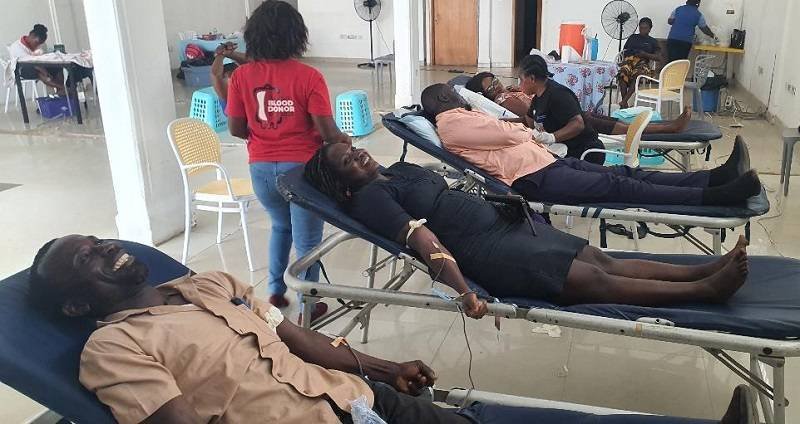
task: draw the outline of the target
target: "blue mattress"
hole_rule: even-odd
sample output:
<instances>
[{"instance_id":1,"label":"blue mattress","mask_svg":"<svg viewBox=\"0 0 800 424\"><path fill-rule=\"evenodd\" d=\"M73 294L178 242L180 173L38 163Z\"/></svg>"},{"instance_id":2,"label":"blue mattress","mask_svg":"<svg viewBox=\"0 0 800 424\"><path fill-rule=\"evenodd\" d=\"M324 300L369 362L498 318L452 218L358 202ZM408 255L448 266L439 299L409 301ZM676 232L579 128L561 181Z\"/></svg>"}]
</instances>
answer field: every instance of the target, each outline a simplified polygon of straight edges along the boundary
<instances>
[{"instance_id":1,"label":"blue mattress","mask_svg":"<svg viewBox=\"0 0 800 424\"><path fill-rule=\"evenodd\" d=\"M95 328L95 320L83 319L50 320L28 305L26 297L28 290L28 271L25 270L3 280L0 284L0 327L0 381L8 385L73 422L80 423L111 423L115 422L109 410L96 399L95 395L81 386L78 380L79 357L86 340ZM170 257L150 247L131 242L122 242L125 248L132 254L147 264L151 270L148 279L150 284L157 285L187 274L190 270Z\"/></svg>"},{"instance_id":2,"label":"blue mattress","mask_svg":"<svg viewBox=\"0 0 800 424\"><path fill-rule=\"evenodd\" d=\"M770 206L766 191L762 189L760 194L749 199L747 203L739 206L697 206L675 205L656 205L613 203L598 203L575 205L580 206L609 209L642 208L654 212L705 217L736 218L747 218L766 214L769 210ZM391 112L382 116L383 125L391 132L406 142L449 165L462 171L470 170L482 176L486 181L487 190L497 193L510 193L512 189L499 180L489 175L481 169L471 164L460 157L432 144L409 128Z\"/></svg>"},{"instance_id":3,"label":"blue mattress","mask_svg":"<svg viewBox=\"0 0 800 424\"><path fill-rule=\"evenodd\" d=\"M681 133L661 134L643 134L642 139L644 141L675 142L711 142L722 138L722 133L719 126L711 122L696 120L691 120L685 129Z\"/></svg>"},{"instance_id":4,"label":"blue mattress","mask_svg":"<svg viewBox=\"0 0 800 424\"><path fill-rule=\"evenodd\" d=\"M750 336L774 339L784 339L800 337L800 261L773 257L751 257L748 283L725 305L696 305L688 304L662 308L652 308L623 305L582 305L563 307L533 299L500 299L506 302L526 307L539 307L628 320L635 320L642 317L667 319L680 327L707 330L721 331ZM278 178L278 189L286 199L316 213L332 225L377 245L394 255L401 252L415 254L395 242L381 237L347 215L340 206L318 191L303 179L300 167ZM614 255L623 258L640 258L680 264L695 264L713 261L715 257L694 255L653 255L638 253L615 253ZM484 294L491 295L490 291L481 288Z\"/></svg>"}]
</instances>

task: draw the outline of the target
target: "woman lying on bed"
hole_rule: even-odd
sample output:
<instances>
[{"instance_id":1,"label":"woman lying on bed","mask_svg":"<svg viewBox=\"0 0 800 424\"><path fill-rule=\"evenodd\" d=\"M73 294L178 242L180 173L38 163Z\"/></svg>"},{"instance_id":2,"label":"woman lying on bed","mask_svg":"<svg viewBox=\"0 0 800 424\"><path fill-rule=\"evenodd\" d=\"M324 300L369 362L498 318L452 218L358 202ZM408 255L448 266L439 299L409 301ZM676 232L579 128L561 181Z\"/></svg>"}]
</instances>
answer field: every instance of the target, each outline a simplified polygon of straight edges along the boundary
<instances>
[{"instance_id":1,"label":"woman lying on bed","mask_svg":"<svg viewBox=\"0 0 800 424\"><path fill-rule=\"evenodd\" d=\"M615 259L588 245L587 241L539 223L530 223L504 206L492 203L463 192L449 189L442 176L413 164L397 163L383 170L365 150L352 148L345 144L329 144L320 149L305 166L305 177L312 185L344 206L351 216L378 234L412 248L428 266L434 279L454 288L462 297L467 315L477 319L487 312L486 306L466 285L463 275L467 275L494 296L537 298L565 305L583 303L611 303L653 306L689 302L725 302L743 285L748 272L748 261L743 237L730 253L712 262L696 266L681 266L649 261Z\"/></svg>"},{"instance_id":2,"label":"woman lying on bed","mask_svg":"<svg viewBox=\"0 0 800 424\"><path fill-rule=\"evenodd\" d=\"M531 96L521 91L519 87L504 87L500 80L493 74L489 72L480 72L470 79L465 86L469 90L482 95L520 117L527 116L532 100ZM593 113L588 111L584 116L598 133L609 135L619 135L626 134L628 130L628 124L618 119ZM691 121L692 111L691 107L687 106L679 117L675 120L650 123L645 129L645 134L666 134L679 133L686 129L687 125Z\"/></svg>"}]
</instances>

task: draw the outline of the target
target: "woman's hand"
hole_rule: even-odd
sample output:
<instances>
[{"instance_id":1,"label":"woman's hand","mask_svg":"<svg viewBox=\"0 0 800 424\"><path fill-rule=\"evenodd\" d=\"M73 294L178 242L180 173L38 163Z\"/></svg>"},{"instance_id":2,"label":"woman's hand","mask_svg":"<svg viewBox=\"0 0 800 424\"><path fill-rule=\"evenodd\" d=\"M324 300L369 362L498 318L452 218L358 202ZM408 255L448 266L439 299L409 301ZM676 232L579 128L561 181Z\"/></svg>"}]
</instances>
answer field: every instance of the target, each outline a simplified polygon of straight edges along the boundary
<instances>
[{"instance_id":1,"label":"woman's hand","mask_svg":"<svg viewBox=\"0 0 800 424\"><path fill-rule=\"evenodd\" d=\"M343 143L348 145L352 145L352 138L348 135L347 134L342 132L337 132L339 133L335 135L326 140L329 144Z\"/></svg>"},{"instance_id":2,"label":"woman's hand","mask_svg":"<svg viewBox=\"0 0 800 424\"><path fill-rule=\"evenodd\" d=\"M397 391L412 395L417 395L423 387L429 387L433 385L436 379L435 374L432 369L421 361L417 360L398 364L398 370L395 379L391 384Z\"/></svg>"},{"instance_id":3,"label":"woman's hand","mask_svg":"<svg viewBox=\"0 0 800 424\"><path fill-rule=\"evenodd\" d=\"M479 299L475 293L469 293L462 297L462 301L464 308L465 314L471 318L476 319L480 319L488 313L488 307L486 301Z\"/></svg>"}]
</instances>

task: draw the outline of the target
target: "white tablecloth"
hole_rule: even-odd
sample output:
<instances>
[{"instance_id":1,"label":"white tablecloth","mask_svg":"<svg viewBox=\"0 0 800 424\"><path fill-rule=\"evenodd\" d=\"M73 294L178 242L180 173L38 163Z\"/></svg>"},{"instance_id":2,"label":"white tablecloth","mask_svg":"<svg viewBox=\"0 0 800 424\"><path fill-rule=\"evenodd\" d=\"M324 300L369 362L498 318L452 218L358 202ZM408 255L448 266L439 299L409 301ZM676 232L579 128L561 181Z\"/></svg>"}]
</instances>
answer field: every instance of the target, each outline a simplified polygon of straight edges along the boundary
<instances>
[{"instance_id":1,"label":"white tablecloth","mask_svg":"<svg viewBox=\"0 0 800 424\"><path fill-rule=\"evenodd\" d=\"M596 61L576 64L572 63L551 63L548 65L549 69L554 75L553 79L563 85L571 89L576 95L584 111L592 110L602 101L604 93L606 87L610 85L618 70L618 65L612 62Z\"/></svg>"}]
</instances>

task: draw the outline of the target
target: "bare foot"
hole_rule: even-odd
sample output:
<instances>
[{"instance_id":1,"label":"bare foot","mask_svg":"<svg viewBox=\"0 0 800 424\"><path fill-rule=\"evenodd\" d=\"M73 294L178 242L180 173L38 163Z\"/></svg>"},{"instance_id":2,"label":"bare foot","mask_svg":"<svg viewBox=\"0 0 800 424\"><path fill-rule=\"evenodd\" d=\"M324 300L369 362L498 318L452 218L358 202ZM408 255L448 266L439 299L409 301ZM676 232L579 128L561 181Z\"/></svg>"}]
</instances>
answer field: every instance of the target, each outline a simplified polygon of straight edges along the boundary
<instances>
[{"instance_id":1,"label":"bare foot","mask_svg":"<svg viewBox=\"0 0 800 424\"><path fill-rule=\"evenodd\" d=\"M712 262L697 266L696 271L693 276L693 280L699 280L710 276L718 272L736 256L736 252L740 250L746 251L746 249L749 243L743 235L740 235L735 246L727 253Z\"/></svg>"},{"instance_id":2,"label":"bare foot","mask_svg":"<svg viewBox=\"0 0 800 424\"><path fill-rule=\"evenodd\" d=\"M685 130L691 120L692 114L692 110L691 106L686 106L683 112L675 121L675 126L676 132L681 132Z\"/></svg>"},{"instance_id":3,"label":"bare foot","mask_svg":"<svg viewBox=\"0 0 800 424\"><path fill-rule=\"evenodd\" d=\"M703 300L705 300L716 303L723 303L736 293L745 282L749 271L747 254L744 249L736 249L730 261L717 273L697 282L704 285L708 291Z\"/></svg>"}]
</instances>

